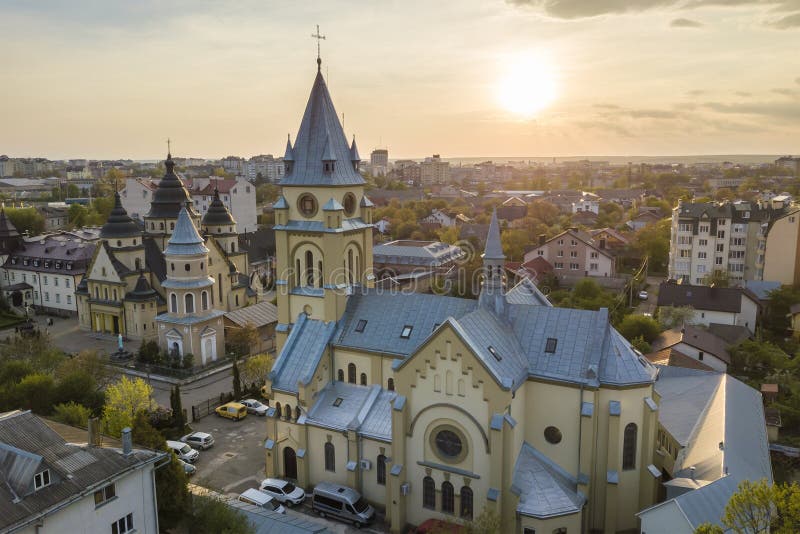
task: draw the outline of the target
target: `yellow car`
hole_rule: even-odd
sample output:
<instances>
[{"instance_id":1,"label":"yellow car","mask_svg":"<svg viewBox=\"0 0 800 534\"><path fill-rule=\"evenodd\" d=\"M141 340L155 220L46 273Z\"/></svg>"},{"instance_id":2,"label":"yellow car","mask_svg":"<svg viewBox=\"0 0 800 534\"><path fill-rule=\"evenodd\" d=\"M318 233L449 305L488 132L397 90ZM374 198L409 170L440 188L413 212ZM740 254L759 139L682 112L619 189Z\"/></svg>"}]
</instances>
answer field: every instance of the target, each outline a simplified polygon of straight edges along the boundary
<instances>
[{"instance_id":1,"label":"yellow car","mask_svg":"<svg viewBox=\"0 0 800 534\"><path fill-rule=\"evenodd\" d=\"M216 414L219 416L239 421L247 416L247 407L241 403L235 402L230 402L216 408Z\"/></svg>"}]
</instances>

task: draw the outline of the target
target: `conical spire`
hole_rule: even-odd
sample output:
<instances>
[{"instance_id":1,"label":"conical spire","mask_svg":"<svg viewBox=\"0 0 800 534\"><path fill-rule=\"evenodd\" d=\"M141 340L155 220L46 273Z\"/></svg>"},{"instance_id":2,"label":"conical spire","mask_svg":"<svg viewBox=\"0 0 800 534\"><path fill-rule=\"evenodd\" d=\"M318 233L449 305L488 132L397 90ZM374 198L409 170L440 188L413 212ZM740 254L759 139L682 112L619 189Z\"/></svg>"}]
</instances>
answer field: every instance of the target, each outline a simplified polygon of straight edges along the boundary
<instances>
[{"instance_id":1,"label":"conical spire","mask_svg":"<svg viewBox=\"0 0 800 534\"><path fill-rule=\"evenodd\" d=\"M286 161L294 161L294 155L292 146L290 136L291 135L287 134L287 141L284 158L282 158Z\"/></svg>"},{"instance_id":2,"label":"conical spire","mask_svg":"<svg viewBox=\"0 0 800 534\"><path fill-rule=\"evenodd\" d=\"M102 226L100 233L100 238L114 238L138 236L143 232L139 226L128 214L122 205L119 192L115 192L115 203L110 213L106 223Z\"/></svg>"},{"instance_id":3,"label":"conical spire","mask_svg":"<svg viewBox=\"0 0 800 534\"><path fill-rule=\"evenodd\" d=\"M0 237L18 237L19 235L18 231L11 221L7 217L5 213L4 206L0 207Z\"/></svg>"},{"instance_id":4,"label":"conical spire","mask_svg":"<svg viewBox=\"0 0 800 534\"><path fill-rule=\"evenodd\" d=\"M353 165L341 164L351 160L351 148L347 141L338 116L331 99L328 89L321 72L317 72L310 96L291 153L293 164L287 166L286 174L281 181L282 186L294 186L361 185L366 183ZM336 161L332 171L325 172L324 162Z\"/></svg>"},{"instance_id":5,"label":"conical spire","mask_svg":"<svg viewBox=\"0 0 800 534\"><path fill-rule=\"evenodd\" d=\"M229 226L236 223L229 210L221 200L219 195L219 191L215 183L215 186L213 198L206 213L202 219L202 224L205 226L218 226L222 225Z\"/></svg>"},{"instance_id":6,"label":"conical spire","mask_svg":"<svg viewBox=\"0 0 800 534\"><path fill-rule=\"evenodd\" d=\"M127 293L125 299L133 301L143 301L156 299L158 295L152 287L145 276L143 271L140 271L140 275L133 291Z\"/></svg>"},{"instance_id":7,"label":"conical spire","mask_svg":"<svg viewBox=\"0 0 800 534\"><path fill-rule=\"evenodd\" d=\"M191 215L196 215L191 205L191 198L183 183L174 170L175 165L169 153L165 162L166 171L164 176L159 183L158 187L153 194L153 198L151 202L151 208L146 217L171 219L177 218L179 211L188 203L191 211Z\"/></svg>"},{"instance_id":8,"label":"conical spire","mask_svg":"<svg viewBox=\"0 0 800 534\"><path fill-rule=\"evenodd\" d=\"M352 162L357 163L361 161L361 160L356 144L355 136L353 136L353 138L350 149L350 158Z\"/></svg>"},{"instance_id":9,"label":"conical spire","mask_svg":"<svg viewBox=\"0 0 800 534\"><path fill-rule=\"evenodd\" d=\"M203 239L198 232L185 206L180 210L174 230L170 238L164 251L165 256L176 255L195 255L208 253L208 249L205 245Z\"/></svg>"},{"instance_id":10,"label":"conical spire","mask_svg":"<svg viewBox=\"0 0 800 534\"><path fill-rule=\"evenodd\" d=\"M492 214L486 241L483 257L484 260L504 260L505 258L502 248L499 225L495 208Z\"/></svg>"}]
</instances>

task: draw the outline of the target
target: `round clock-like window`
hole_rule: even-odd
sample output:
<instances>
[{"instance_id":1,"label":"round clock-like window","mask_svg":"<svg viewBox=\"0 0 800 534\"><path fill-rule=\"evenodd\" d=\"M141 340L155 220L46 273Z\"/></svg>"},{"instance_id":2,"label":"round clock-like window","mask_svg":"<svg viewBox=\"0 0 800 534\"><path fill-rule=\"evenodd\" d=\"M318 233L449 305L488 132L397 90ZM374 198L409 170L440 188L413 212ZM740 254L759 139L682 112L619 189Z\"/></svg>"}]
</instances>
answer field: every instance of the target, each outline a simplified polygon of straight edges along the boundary
<instances>
[{"instance_id":1,"label":"round clock-like window","mask_svg":"<svg viewBox=\"0 0 800 534\"><path fill-rule=\"evenodd\" d=\"M562 439L562 435L561 431L557 428L553 426L548 426L544 431L544 436L547 441L552 444L558 444Z\"/></svg>"},{"instance_id":2,"label":"round clock-like window","mask_svg":"<svg viewBox=\"0 0 800 534\"><path fill-rule=\"evenodd\" d=\"M301 213L306 217L312 217L316 214L317 210L317 202L314 196L307 193L300 196L298 200L298 208Z\"/></svg>"},{"instance_id":3,"label":"round clock-like window","mask_svg":"<svg viewBox=\"0 0 800 534\"><path fill-rule=\"evenodd\" d=\"M343 200L343 205L345 213L348 217L354 215L356 208L356 196L352 193L346 193Z\"/></svg>"},{"instance_id":4,"label":"round clock-like window","mask_svg":"<svg viewBox=\"0 0 800 534\"><path fill-rule=\"evenodd\" d=\"M442 460L448 463L457 463L463 460L467 453L467 443L466 438L460 430L450 425L443 425L438 427L431 433L430 442L432 448L437 456Z\"/></svg>"}]
</instances>

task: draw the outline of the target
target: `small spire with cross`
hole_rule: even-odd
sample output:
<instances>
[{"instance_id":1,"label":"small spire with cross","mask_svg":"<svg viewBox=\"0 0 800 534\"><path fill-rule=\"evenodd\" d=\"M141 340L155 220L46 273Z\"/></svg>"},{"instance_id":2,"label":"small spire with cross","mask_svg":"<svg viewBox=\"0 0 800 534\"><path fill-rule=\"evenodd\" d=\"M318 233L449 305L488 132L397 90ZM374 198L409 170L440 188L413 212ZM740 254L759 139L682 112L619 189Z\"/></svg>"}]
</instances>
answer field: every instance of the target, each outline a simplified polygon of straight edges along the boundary
<instances>
[{"instance_id":1,"label":"small spire with cross","mask_svg":"<svg viewBox=\"0 0 800 534\"><path fill-rule=\"evenodd\" d=\"M311 35L313 38L317 39L318 56L317 58L318 70L320 70L321 66L320 43L321 40L325 40L326 38L325 36L320 34L319 25L316 25L316 33Z\"/></svg>"},{"instance_id":2,"label":"small spire with cross","mask_svg":"<svg viewBox=\"0 0 800 534\"><path fill-rule=\"evenodd\" d=\"M167 141L168 149L168 159L172 158L171 157L171 141L168 137Z\"/></svg>"}]
</instances>

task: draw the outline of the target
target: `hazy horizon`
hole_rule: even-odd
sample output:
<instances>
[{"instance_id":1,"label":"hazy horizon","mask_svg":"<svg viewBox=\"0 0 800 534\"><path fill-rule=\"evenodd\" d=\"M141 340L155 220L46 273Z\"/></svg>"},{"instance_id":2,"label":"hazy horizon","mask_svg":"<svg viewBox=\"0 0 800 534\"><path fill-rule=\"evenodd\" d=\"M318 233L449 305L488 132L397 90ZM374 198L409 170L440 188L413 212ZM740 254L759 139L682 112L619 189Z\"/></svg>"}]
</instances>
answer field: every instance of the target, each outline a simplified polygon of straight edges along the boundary
<instances>
[{"instance_id":1,"label":"hazy horizon","mask_svg":"<svg viewBox=\"0 0 800 534\"><path fill-rule=\"evenodd\" d=\"M800 56L797 52L800 24L800 5L793 0L466 0L457 6L413 0L376 4L340 0L275 4L247 0L233 4L206 1L136 2L44 0L36 3L12 1L0 5L0 28L5 40L0 55L7 72L0 108L6 127L0 131L0 152L16 157L41 156L53 159L162 159L170 136L175 156L220 158L226 155L282 154L287 133L296 134L316 70L315 24L321 25L323 70L348 137L355 134L363 158L377 146L388 146L392 159L420 158L437 152L447 159L474 158L463 154L496 154L492 159L524 159L611 154L640 154L620 157L665 157L676 154L791 154L800 152Z\"/></svg>"}]
</instances>

